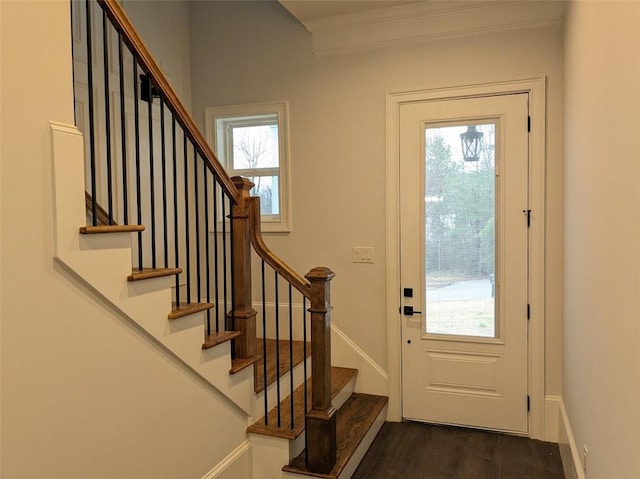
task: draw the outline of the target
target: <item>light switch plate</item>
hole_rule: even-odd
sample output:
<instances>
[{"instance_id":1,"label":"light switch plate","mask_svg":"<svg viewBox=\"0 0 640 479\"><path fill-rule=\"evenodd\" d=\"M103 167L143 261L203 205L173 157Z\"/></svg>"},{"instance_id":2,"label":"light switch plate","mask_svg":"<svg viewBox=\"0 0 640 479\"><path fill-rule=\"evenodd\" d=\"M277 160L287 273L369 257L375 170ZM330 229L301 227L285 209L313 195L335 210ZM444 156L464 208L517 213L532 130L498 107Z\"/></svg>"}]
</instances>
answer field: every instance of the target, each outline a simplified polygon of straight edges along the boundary
<instances>
[{"instance_id":1,"label":"light switch plate","mask_svg":"<svg viewBox=\"0 0 640 479\"><path fill-rule=\"evenodd\" d=\"M352 247L352 263L374 263L374 247Z\"/></svg>"}]
</instances>

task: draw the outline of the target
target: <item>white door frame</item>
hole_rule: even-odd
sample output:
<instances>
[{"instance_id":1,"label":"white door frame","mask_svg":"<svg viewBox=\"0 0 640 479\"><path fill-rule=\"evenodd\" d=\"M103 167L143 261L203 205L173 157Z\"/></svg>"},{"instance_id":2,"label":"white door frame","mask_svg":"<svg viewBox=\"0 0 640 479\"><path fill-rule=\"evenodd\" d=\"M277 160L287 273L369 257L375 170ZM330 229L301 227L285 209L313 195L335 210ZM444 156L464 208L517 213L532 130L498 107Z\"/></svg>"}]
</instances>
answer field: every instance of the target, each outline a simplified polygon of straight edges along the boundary
<instances>
[{"instance_id":1,"label":"white door frame","mask_svg":"<svg viewBox=\"0 0 640 479\"><path fill-rule=\"evenodd\" d=\"M545 177L546 155L546 76L540 76L501 82L417 90L387 92L386 133L387 144L386 157L386 209L387 325L388 351L389 394L388 420L401 421L402 415L401 313L400 251L399 178L399 113L401 104L422 101L477 97L518 93L529 93L529 114L531 118L531 130L529 138L529 203L531 210L531 224L529 232L529 253L530 275L528 294L531 311L529 328L528 387L530 398L529 437L541 440L545 440L545 300L544 295L545 273L544 261L545 257Z\"/></svg>"}]
</instances>

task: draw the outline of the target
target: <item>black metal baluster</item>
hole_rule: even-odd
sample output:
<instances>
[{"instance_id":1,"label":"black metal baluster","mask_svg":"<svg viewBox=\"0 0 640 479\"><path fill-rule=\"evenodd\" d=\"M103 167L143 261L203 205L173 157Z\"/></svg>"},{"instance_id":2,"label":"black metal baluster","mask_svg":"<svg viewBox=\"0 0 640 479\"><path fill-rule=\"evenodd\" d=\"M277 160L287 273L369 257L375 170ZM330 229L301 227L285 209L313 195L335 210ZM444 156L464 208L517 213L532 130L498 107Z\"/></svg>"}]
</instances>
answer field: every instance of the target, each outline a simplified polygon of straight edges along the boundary
<instances>
[{"instance_id":1,"label":"black metal baluster","mask_svg":"<svg viewBox=\"0 0 640 479\"><path fill-rule=\"evenodd\" d=\"M93 226L97 226L97 217L96 164L94 120L93 75L92 29L92 25L90 1L86 0L86 25L87 47L88 100L89 118L89 129L90 167L91 194L92 198L91 206L92 216L92 222Z\"/></svg>"},{"instance_id":2,"label":"black metal baluster","mask_svg":"<svg viewBox=\"0 0 640 479\"><path fill-rule=\"evenodd\" d=\"M263 259L261 262L262 308L263 336L262 346L263 364L263 377L264 393L265 425L268 425L268 405L267 382L267 330L266 307L265 269L265 262Z\"/></svg>"},{"instance_id":3,"label":"black metal baluster","mask_svg":"<svg viewBox=\"0 0 640 479\"><path fill-rule=\"evenodd\" d=\"M293 323L292 300L292 286L289 282L288 290L289 296L289 346L290 364L289 362L290 368L289 372L290 378L290 405L291 429L294 430L294 371L293 348Z\"/></svg>"},{"instance_id":4,"label":"black metal baluster","mask_svg":"<svg viewBox=\"0 0 640 479\"><path fill-rule=\"evenodd\" d=\"M275 297L275 322L276 344L276 380L277 402L277 422L279 429L281 426L281 408L280 403L281 399L280 382L280 355L279 332L279 310L278 287L278 275L277 271L274 271L274 275L275 283L274 287ZM265 384L265 390L266 388L266 382Z\"/></svg>"},{"instance_id":5,"label":"black metal baluster","mask_svg":"<svg viewBox=\"0 0 640 479\"><path fill-rule=\"evenodd\" d=\"M164 263L164 267L168 268L169 263L168 256L168 216L167 193L167 180L166 157L166 143L165 122L164 99L164 95L160 95L160 124L161 146L162 189L163 217L163 241Z\"/></svg>"},{"instance_id":6,"label":"black metal baluster","mask_svg":"<svg viewBox=\"0 0 640 479\"><path fill-rule=\"evenodd\" d=\"M120 101L120 125L122 157L122 172L123 194L123 224L128 225L128 205L127 156L126 127L125 89L124 78L124 65L123 42L122 34L119 30L118 35L118 51L119 73Z\"/></svg>"},{"instance_id":7,"label":"black metal baluster","mask_svg":"<svg viewBox=\"0 0 640 479\"><path fill-rule=\"evenodd\" d=\"M140 160L139 109L139 98L138 75L138 65L136 57L134 53L133 58L134 106L134 124L136 177L136 183L137 219L138 225L142 225L141 180ZM142 232L137 232L138 244L138 267L141 272L143 269L143 255Z\"/></svg>"},{"instance_id":8,"label":"black metal baluster","mask_svg":"<svg viewBox=\"0 0 640 479\"><path fill-rule=\"evenodd\" d=\"M157 267L156 254L156 228L155 189L155 166L154 149L153 126L153 110L152 106L153 98L152 94L153 86L153 82L150 75L146 75L148 79L147 84L149 99L147 103L148 119L149 153L149 165L150 199L151 245L151 262L154 269Z\"/></svg>"},{"instance_id":9,"label":"black metal baluster","mask_svg":"<svg viewBox=\"0 0 640 479\"><path fill-rule=\"evenodd\" d=\"M113 192L112 177L111 154L111 123L110 100L109 64L108 24L106 12L102 9L103 45L104 85L105 107L105 127L107 182L107 200L108 220L109 224L113 224Z\"/></svg>"},{"instance_id":10,"label":"black metal baluster","mask_svg":"<svg viewBox=\"0 0 640 479\"><path fill-rule=\"evenodd\" d=\"M174 218L174 266L178 269L180 264L179 257L179 229L178 206L178 194L177 187L178 183L177 172L177 149L176 126L176 120L174 115L172 113L172 156L173 178L173 198L174 202L173 206ZM179 282L180 274L175 274L175 286L176 308L177 310L180 306L180 286Z\"/></svg>"},{"instance_id":11,"label":"black metal baluster","mask_svg":"<svg viewBox=\"0 0 640 479\"><path fill-rule=\"evenodd\" d=\"M208 206L209 200L207 170L206 162L202 161L203 169L204 196L205 238L205 264L206 286L206 302L211 303L211 288L210 279L211 275L210 258L209 224L209 210ZM206 314L206 325L207 335L211 335L211 309L208 307Z\"/></svg>"},{"instance_id":12,"label":"black metal baluster","mask_svg":"<svg viewBox=\"0 0 640 479\"><path fill-rule=\"evenodd\" d=\"M198 153L195 144L193 145L194 175L194 195L195 217L196 255L196 289L197 293L196 302L201 302L201 262L200 239L200 228L199 205L200 201L198 184L199 180L198 175L198 167L197 163L198 159Z\"/></svg>"},{"instance_id":13,"label":"black metal baluster","mask_svg":"<svg viewBox=\"0 0 640 479\"><path fill-rule=\"evenodd\" d=\"M214 279L215 297L214 295L215 303L215 311L216 331L220 332L219 321L220 308L219 295L219 279L220 275L218 257L219 259L218 228L218 185L214 176L213 185L213 216L214 226L213 224L214 232ZM224 330L227 329L225 324Z\"/></svg>"},{"instance_id":14,"label":"black metal baluster","mask_svg":"<svg viewBox=\"0 0 640 479\"><path fill-rule=\"evenodd\" d=\"M187 304L191 304L191 286L190 263L190 238L189 227L190 229L189 220L189 199L188 176L188 160L187 137L186 132L183 132L183 143L184 165L184 179L185 219L185 244L186 258L185 262L186 266L186 300Z\"/></svg>"}]
</instances>

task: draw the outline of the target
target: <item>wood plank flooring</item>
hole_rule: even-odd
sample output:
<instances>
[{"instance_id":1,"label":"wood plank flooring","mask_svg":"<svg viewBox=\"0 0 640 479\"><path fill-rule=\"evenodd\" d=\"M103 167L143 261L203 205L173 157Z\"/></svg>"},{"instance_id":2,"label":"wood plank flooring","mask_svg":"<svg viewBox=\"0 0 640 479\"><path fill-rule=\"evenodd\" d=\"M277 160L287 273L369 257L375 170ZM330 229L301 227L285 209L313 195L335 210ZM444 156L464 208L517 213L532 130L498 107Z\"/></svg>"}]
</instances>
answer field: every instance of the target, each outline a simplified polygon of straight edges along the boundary
<instances>
[{"instance_id":1,"label":"wood plank flooring","mask_svg":"<svg viewBox=\"0 0 640 479\"><path fill-rule=\"evenodd\" d=\"M431 425L413 422L385 423L352 479L513 479L565 479L557 444L543 442L515 436L456 427Z\"/></svg>"}]
</instances>

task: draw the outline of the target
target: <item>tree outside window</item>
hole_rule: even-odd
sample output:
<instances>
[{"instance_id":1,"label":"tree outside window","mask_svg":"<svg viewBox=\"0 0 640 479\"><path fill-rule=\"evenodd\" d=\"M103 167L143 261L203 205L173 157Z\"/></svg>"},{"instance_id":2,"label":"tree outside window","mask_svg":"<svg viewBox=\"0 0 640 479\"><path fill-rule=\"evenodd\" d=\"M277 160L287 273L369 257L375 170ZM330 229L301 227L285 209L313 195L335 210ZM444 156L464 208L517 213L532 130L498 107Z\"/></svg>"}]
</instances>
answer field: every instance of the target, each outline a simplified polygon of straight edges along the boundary
<instances>
[{"instance_id":1,"label":"tree outside window","mask_svg":"<svg viewBox=\"0 0 640 479\"><path fill-rule=\"evenodd\" d=\"M287 103L269 103L267 104L237 105L222 107L214 107L206 109L207 133L209 141L213 141L215 150L230 176L244 176L254 183L251 194L260 197L262 224L263 231L290 231L290 208L288 191L288 148Z\"/></svg>"}]
</instances>

